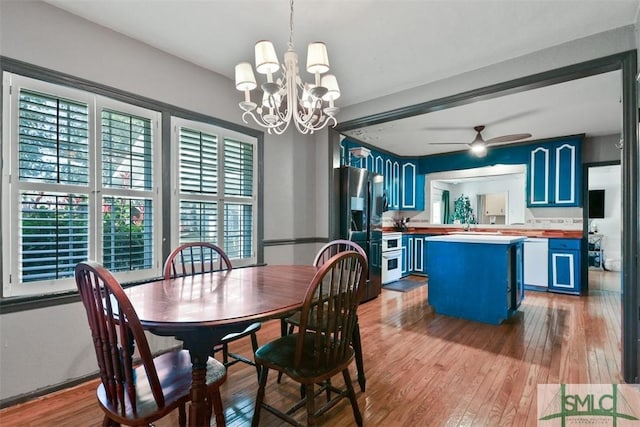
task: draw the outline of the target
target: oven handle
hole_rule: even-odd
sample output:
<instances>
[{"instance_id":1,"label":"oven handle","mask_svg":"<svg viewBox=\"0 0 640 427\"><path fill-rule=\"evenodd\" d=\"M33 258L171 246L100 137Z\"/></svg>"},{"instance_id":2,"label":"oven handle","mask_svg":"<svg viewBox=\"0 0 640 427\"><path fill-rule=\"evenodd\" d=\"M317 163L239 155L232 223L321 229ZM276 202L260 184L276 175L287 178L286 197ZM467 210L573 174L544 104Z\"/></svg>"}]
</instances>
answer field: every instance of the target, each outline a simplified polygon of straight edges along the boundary
<instances>
[{"instance_id":1,"label":"oven handle","mask_svg":"<svg viewBox=\"0 0 640 427\"><path fill-rule=\"evenodd\" d=\"M399 250L385 251L382 252L382 257L387 258L392 258L401 257L402 255L402 251L400 248Z\"/></svg>"}]
</instances>

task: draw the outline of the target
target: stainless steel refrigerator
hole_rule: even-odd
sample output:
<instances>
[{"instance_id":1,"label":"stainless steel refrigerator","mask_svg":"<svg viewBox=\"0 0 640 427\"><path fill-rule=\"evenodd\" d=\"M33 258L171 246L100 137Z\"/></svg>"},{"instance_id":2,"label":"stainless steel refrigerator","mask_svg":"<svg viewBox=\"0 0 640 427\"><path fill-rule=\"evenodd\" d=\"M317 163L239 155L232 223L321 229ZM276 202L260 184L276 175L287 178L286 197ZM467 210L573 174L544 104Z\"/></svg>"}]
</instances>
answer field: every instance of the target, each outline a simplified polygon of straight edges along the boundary
<instances>
[{"instance_id":1,"label":"stainless steel refrigerator","mask_svg":"<svg viewBox=\"0 0 640 427\"><path fill-rule=\"evenodd\" d=\"M338 211L334 217L336 222L334 229L336 233L335 238L347 239L355 242L365 250L368 258L369 268L368 277L364 301L372 299L379 295L381 291L381 266L382 214L385 209L385 201L383 176L371 173L365 169L343 166L336 169L334 178L335 188L335 205Z\"/></svg>"}]
</instances>

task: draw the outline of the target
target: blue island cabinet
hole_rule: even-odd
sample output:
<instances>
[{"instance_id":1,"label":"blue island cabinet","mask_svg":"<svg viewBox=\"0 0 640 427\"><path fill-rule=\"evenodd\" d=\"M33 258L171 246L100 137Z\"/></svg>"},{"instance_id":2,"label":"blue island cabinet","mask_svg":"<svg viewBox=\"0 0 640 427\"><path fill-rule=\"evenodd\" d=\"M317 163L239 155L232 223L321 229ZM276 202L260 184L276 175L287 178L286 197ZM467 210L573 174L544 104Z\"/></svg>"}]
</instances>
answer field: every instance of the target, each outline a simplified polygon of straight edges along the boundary
<instances>
[{"instance_id":1,"label":"blue island cabinet","mask_svg":"<svg viewBox=\"0 0 640 427\"><path fill-rule=\"evenodd\" d=\"M524 296L523 285L523 265L522 250L524 237L512 236L477 235L472 233L467 235L458 234L427 237L426 241L428 256L426 261L426 272L428 276L428 301L436 313L496 325L512 316L519 307Z\"/></svg>"}]
</instances>

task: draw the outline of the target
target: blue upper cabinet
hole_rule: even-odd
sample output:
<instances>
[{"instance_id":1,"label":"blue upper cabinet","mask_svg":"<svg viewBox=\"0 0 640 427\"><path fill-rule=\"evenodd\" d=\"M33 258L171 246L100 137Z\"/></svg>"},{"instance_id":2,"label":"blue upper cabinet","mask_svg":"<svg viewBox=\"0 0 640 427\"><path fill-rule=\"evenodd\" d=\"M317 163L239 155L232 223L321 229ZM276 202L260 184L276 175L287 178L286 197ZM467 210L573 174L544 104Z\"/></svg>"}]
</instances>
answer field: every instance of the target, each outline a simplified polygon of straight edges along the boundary
<instances>
[{"instance_id":1,"label":"blue upper cabinet","mask_svg":"<svg viewBox=\"0 0 640 427\"><path fill-rule=\"evenodd\" d=\"M418 169L417 162L411 161L404 161L402 164L402 181L400 199L400 209L407 210L424 210L424 175L418 174Z\"/></svg>"},{"instance_id":2,"label":"blue upper cabinet","mask_svg":"<svg viewBox=\"0 0 640 427\"><path fill-rule=\"evenodd\" d=\"M529 166L529 178L528 176L529 187L528 206L534 206L538 205L543 206L549 205L550 201L549 199L550 149L546 147L538 147L531 150L531 156Z\"/></svg>"},{"instance_id":3,"label":"blue upper cabinet","mask_svg":"<svg viewBox=\"0 0 640 427\"><path fill-rule=\"evenodd\" d=\"M582 160L578 157L578 146L567 143L555 147L555 164L556 170L554 176L555 180L554 187L554 204L559 205L559 204L575 206L580 206L580 202L579 197L581 188L577 185L579 176L578 171Z\"/></svg>"},{"instance_id":4,"label":"blue upper cabinet","mask_svg":"<svg viewBox=\"0 0 640 427\"><path fill-rule=\"evenodd\" d=\"M581 172L580 167L581 162L580 153L580 140L568 140L531 146L528 168L528 192L527 203L528 207L548 207L571 206L581 206L580 187Z\"/></svg>"},{"instance_id":5,"label":"blue upper cabinet","mask_svg":"<svg viewBox=\"0 0 640 427\"><path fill-rule=\"evenodd\" d=\"M384 157L381 153L373 152L372 150L373 162L373 172L384 176L384 163L385 165Z\"/></svg>"},{"instance_id":6,"label":"blue upper cabinet","mask_svg":"<svg viewBox=\"0 0 640 427\"><path fill-rule=\"evenodd\" d=\"M384 185L387 197L389 210L396 210L400 209L400 163L398 159L390 156L385 156L384 181Z\"/></svg>"}]
</instances>

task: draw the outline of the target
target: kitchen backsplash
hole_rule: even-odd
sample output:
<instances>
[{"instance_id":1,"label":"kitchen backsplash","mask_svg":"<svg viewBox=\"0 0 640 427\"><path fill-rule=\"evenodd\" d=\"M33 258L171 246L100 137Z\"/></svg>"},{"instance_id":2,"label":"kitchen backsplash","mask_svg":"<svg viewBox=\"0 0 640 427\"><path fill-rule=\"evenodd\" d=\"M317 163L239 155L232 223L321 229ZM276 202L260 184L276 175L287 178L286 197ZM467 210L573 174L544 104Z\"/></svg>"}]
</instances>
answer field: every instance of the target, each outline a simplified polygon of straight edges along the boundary
<instances>
[{"instance_id":1,"label":"kitchen backsplash","mask_svg":"<svg viewBox=\"0 0 640 427\"><path fill-rule=\"evenodd\" d=\"M525 219L525 223L505 225L496 225L482 224L478 226L490 228L507 228L512 227L550 229L573 230L583 230L583 218L574 216L560 217L550 217L534 216L537 211L544 210L546 214L550 214L549 209L539 209L527 209L527 214ZM398 221L404 220L407 227L414 228L424 228L434 226L430 221L426 211L417 212L413 211L388 211L383 213L383 227L394 227ZM578 208L560 209L568 212L561 212L568 214L574 214L581 213L582 209Z\"/></svg>"}]
</instances>

